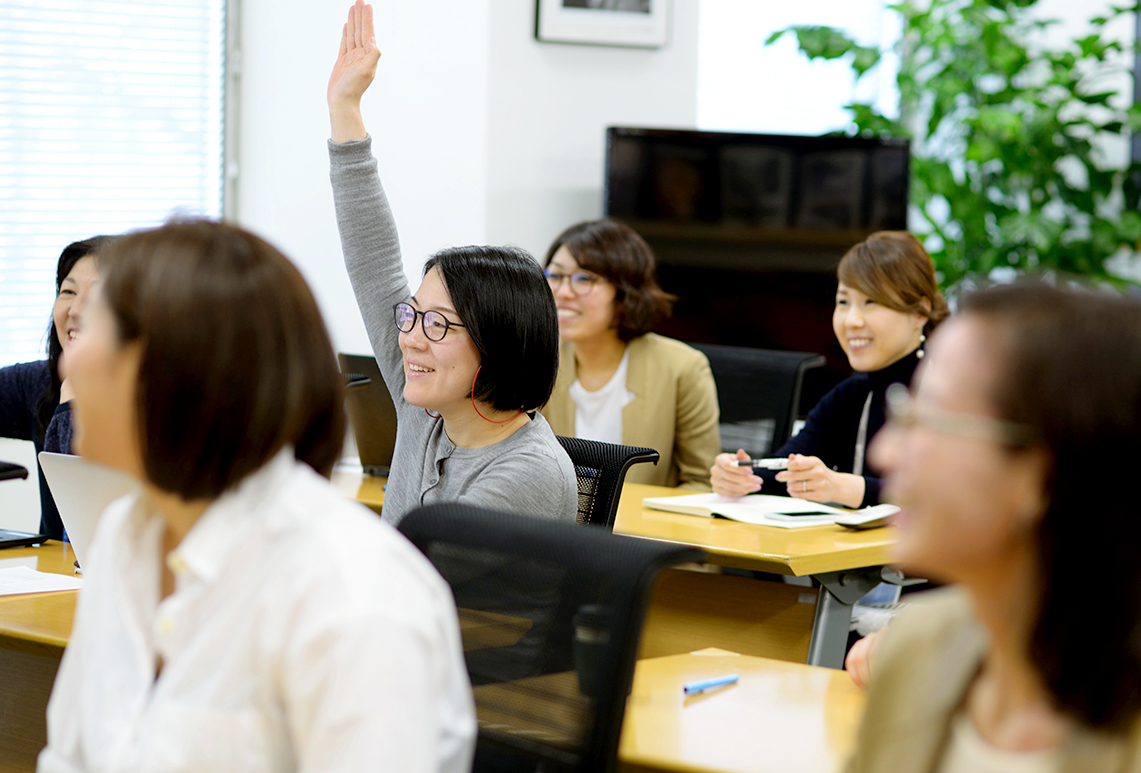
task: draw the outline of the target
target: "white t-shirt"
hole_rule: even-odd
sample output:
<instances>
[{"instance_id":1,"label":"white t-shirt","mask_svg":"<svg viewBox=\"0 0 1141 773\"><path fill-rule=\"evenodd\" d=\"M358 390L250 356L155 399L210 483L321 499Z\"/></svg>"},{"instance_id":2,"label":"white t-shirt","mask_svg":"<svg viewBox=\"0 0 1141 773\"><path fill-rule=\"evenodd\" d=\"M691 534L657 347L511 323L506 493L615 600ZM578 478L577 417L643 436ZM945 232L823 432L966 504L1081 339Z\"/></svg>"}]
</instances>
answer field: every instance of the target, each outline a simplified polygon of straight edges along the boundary
<instances>
[{"instance_id":1,"label":"white t-shirt","mask_svg":"<svg viewBox=\"0 0 1141 773\"><path fill-rule=\"evenodd\" d=\"M575 421L575 436L581 438L617 444L623 443L622 409L637 396L626 388L626 383L629 361L629 347L627 347L616 371L609 381L599 390L592 392L586 390L576 378L568 391L576 406Z\"/></svg>"},{"instance_id":2,"label":"white t-shirt","mask_svg":"<svg viewBox=\"0 0 1141 773\"><path fill-rule=\"evenodd\" d=\"M287 448L207 509L166 562L175 576L175 592L160 600L163 521L136 493L114 502L104 514L89 557L70 642L63 657L48 708L48 744L39 756L39 773L75 773L79 771L248 773L400 771L461 773L470 769L476 726L454 604L448 586L423 555L401 535L361 505L343 498ZM156 680L156 660L165 664Z\"/></svg>"},{"instance_id":3,"label":"white t-shirt","mask_svg":"<svg viewBox=\"0 0 1141 773\"><path fill-rule=\"evenodd\" d=\"M1058 748L1036 751L1008 751L994 747L981 736L968 716L962 711L953 717L950 737L942 763L939 769L939 773L1057 773L1061 768L1061 759Z\"/></svg>"}]
</instances>

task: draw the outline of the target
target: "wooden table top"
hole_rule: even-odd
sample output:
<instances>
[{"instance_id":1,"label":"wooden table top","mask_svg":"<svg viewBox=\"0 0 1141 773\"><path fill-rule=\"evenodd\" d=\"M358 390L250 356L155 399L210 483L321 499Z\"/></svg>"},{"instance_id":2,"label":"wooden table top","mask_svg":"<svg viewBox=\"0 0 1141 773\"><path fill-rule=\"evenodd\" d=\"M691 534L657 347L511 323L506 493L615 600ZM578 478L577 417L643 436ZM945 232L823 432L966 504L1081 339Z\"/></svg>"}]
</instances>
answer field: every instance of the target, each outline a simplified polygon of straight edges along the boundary
<instances>
[{"instance_id":1,"label":"wooden table top","mask_svg":"<svg viewBox=\"0 0 1141 773\"><path fill-rule=\"evenodd\" d=\"M641 506L644 497L682 495L693 492L651 485L627 483L623 487L614 529L618 533L701 547L707 551L713 564L801 576L884 564L890 562L890 550L896 539L894 529L887 527L863 531L852 531L835 525L796 529L784 529L746 524L728 520L698 517L648 509ZM379 512L383 504L385 479L352 472L334 472L332 482L344 495L358 500Z\"/></svg>"},{"instance_id":2,"label":"wooden table top","mask_svg":"<svg viewBox=\"0 0 1141 773\"><path fill-rule=\"evenodd\" d=\"M77 596L77 591L56 592L10 596L0 596L0 635L25 641L34 642L61 648L65 646L70 635ZM0 552L0 568L17 563L22 559L35 558L35 568L39 571L73 575L75 556L70 544L49 540L42 547L5 549Z\"/></svg>"},{"instance_id":3,"label":"wooden table top","mask_svg":"<svg viewBox=\"0 0 1141 773\"><path fill-rule=\"evenodd\" d=\"M801 576L884 564L890 561L890 550L896 539L895 530L889 526L857 532L836 525L791 529L752 525L729 520L679 514L649 509L642 506L643 498L654 496L685 495L693 492L651 485L627 483L623 487L613 532L700 547L707 551L713 564Z\"/></svg>"},{"instance_id":4,"label":"wooden table top","mask_svg":"<svg viewBox=\"0 0 1141 773\"><path fill-rule=\"evenodd\" d=\"M736 654L720 650L704 651L637 661L632 692L627 704L618 759L636 769L670 770L691 773L833 773L840 770L851 749L866 696L844 671ZM686 698L681 687L688 682L733 673L741 675L738 684Z\"/></svg>"},{"instance_id":5,"label":"wooden table top","mask_svg":"<svg viewBox=\"0 0 1141 773\"><path fill-rule=\"evenodd\" d=\"M626 712L619 757L629 768L720 773L781 771L785 773L835 773L850 749L865 697L844 672L714 650L642 660L636 666L634 684ZM77 595L75 591L0 597L0 636L61 649L66 645L71 629ZM71 575L74 557L69 545L51 541L41 547L0 550L0 568L5 560L35 558L37 570ZM681 687L684 683L728 673L740 673L739 684L692 698L684 698ZM464 620L461 627L478 633L488 620Z\"/></svg>"},{"instance_id":6,"label":"wooden table top","mask_svg":"<svg viewBox=\"0 0 1141 773\"><path fill-rule=\"evenodd\" d=\"M334 471L331 477L333 486L346 496L361 502L380 513L384 500L384 488L387 483L387 478L369 476L359 472Z\"/></svg>"}]
</instances>

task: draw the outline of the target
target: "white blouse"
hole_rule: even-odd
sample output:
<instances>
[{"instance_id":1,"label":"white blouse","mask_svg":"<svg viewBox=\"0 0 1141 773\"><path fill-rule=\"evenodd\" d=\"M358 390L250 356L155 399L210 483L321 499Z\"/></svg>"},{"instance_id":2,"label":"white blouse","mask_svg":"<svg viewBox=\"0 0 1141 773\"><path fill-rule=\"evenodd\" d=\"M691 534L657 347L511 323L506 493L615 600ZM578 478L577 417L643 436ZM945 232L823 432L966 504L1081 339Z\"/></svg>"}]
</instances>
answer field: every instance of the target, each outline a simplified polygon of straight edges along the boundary
<instances>
[{"instance_id":1,"label":"white blouse","mask_svg":"<svg viewBox=\"0 0 1141 773\"><path fill-rule=\"evenodd\" d=\"M208 508L167 561L176 578L175 592L159 600L163 521L134 494L117 501L105 512L91 550L73 629L48 706L48 744L39 757L38 772L311 771L468 771L475 738L474 710L462 654L456 612L448 586L417 549L365 507L345 499L287 449Z\"/></svg>"},{"instance_id":2,"label":"white blouse","mask_svg":"<svg viewBox=\"0 0 1141 773\"><path fill-rule=\"evenodd\" d=\"M575 422L575 437L617 444L623 444L623 430L622 409L637 396L626 388L629 360L628 346L616 371L609 381L597 391L591 392L586 390L576 378L567 391L576 405Z\"/></svg>"},{"instance_id":3,"label":"white blouse","mask_svg":"<svg viewBox=\"0 0 1141 773\"><path fill-rule=\"evenodd\" d=\"M1061 770L1061 758L1059 749L1055 748L1035 751L1007 751L993 746L983 738L972 721L965 713L960 711L952 719L950 738L938 773L1056 773Z\"/></svg>"}]
</instances>

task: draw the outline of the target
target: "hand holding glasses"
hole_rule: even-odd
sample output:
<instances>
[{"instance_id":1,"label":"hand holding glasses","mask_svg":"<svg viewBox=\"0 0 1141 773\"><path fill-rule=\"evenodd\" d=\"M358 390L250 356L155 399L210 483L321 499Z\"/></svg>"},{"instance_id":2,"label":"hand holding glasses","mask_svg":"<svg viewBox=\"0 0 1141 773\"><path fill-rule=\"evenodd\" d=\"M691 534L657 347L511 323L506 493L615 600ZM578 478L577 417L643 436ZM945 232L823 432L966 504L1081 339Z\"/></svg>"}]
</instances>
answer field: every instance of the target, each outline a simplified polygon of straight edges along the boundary
<instances>
[{"instance_id":1,"label":"hand holding glasses","mask_svg":"<svg viewBox=\"0 0 1141 773\"><path fill-rule=\"evenodd\" d=\"M411 332L414 328L417 316L421 317L421 326L425 337L434 342L439 342L445 337L450 327L462 328L466 325L449 321L442 313L434 311L419 311L413 308L410 304L401 302L393 306L395 326L403 333Z\"/></svg>"}]
</instances>

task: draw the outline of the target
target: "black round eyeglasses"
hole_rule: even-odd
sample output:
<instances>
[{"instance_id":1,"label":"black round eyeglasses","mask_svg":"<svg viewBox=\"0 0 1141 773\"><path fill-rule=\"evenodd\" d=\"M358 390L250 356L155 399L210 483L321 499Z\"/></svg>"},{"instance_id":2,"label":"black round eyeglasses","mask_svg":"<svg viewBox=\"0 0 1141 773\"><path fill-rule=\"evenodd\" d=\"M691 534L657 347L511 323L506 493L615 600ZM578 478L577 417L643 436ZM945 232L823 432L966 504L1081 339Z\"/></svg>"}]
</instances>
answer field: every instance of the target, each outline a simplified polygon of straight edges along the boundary
<instances>
[{"instance_id":1,"label":"black round eyeglasses","mask_svg":"<svg viewBox=\"0 0 1141 773\"><path fill-rule=\"evenodd\" d=\"M421 317L421 325L424 335L431 341L438 342L444 339L450 327L462 328L466 325L449 321L442 313L434 311L418 311L409 304L404 302L393 305L394 319L397 328L402 332L406 333L411 332L415 325L417 316Z\"/></svg>"}]
</instances>

